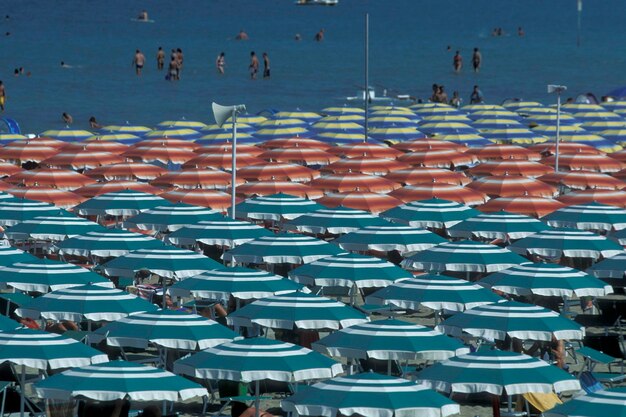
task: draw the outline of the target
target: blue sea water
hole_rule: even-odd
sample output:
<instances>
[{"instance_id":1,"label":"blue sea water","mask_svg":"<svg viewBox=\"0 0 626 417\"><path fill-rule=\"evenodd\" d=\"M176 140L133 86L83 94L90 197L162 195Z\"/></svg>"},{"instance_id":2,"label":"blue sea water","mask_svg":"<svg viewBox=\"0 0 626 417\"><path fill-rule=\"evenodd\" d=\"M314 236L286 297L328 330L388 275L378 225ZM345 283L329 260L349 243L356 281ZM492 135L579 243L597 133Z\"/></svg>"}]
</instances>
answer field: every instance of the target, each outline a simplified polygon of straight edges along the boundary
<instances>
[{"instance_id":1,"label":"blue sea water","mask_svg":"<svg viewBox=\"0 0 626 417\"><path fill-rule=\"evenodd\" d=\"M364 84L364 14L370 13L370 84L393 92L428 98L432 82L444 84L449 93L456 89L466 101L474 84L479 84L488 102L497 103L511 97L553 101L545 92L547 83L567 84L572 96L589 91L601 95L626 83L626 55L623 50L626 31L626 4L619 0L585 1L582 16L582 46L576 47L577 0L341 0L337 7L296 6L292 0L3 0L0 4L0 77L7 87L7 116L15 118L27 133L62 127L61 112L73 114L76 127L87 127L87 119L93 115L103 124L131 122L151 126L163 120L182 118L211 122L210 101L226 104L245 103L252 114L267 108L318 110L327 106L344 104L343 97L355 95L358 88ZM186 57L180 82L166 82L164 72L157 72L154 56L159 45L167 51L181 47ZM272 79L251 81L248 74L249 53L268 51L272 61ZM136 77L131 63L136 48L145 52L148 61L142 77ZM472 48L479 47L483 54L483 70L477 75L469 70ZM458 48L466 64L461 74L453 74L451 57ZM219 77L213 64L219 51L226 52L226 74ZM143 23L130 21L144 8L156 23ZM245 42L233 40L240 29L245 29L251 39ZM312 37L322 27L327 39L317 44ZM493 27L503 27L506 36L490 37ZM13 77L15 67L21 67L32 76ZM527 34L522 39L516 35L517 26L522 26ZM61 60L75 67L70 69L60 67ZM300 42L293 40L296 33L303 35Z\"/></svg>"}]
</instances>

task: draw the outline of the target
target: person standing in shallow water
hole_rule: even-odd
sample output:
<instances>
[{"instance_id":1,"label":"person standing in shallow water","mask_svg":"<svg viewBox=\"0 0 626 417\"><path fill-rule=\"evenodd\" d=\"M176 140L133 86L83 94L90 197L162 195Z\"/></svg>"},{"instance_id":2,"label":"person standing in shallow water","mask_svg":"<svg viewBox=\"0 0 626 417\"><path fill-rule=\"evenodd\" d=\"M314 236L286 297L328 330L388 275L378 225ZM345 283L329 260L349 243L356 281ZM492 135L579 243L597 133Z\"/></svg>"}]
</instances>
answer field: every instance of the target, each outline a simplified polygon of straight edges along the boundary
<instances>
[{"instance_id":1,"label":"person standing in shallow water","mask_svg":"<svg viewBox=\"0 0 626 417\"><path fill-rule=\"evenodd\" d=\"M472 58L472 63L474 71L475 72L479 72L481 66L482 60L482 56L478 48L474 48L474 50Z\"/></svg>"},{"instance_id":2,"label":"person standing in shallow water","mask_svg":"<svg viewBox=\"0 0 626 417\"><path fill-rule=\"evenodd\" d=\"M136 71L136 75L139 76L141 75L143 66L144 66L145 61L145 57L142 52L138 49L137 48L134 58L133 62L135 66Z\"/></svg>"},{"instance_id":3,"label":"person standing in shallow water","mask_svg":"<svg viewBox=\"0 0 626 417\"><path fill-rule=\"evenodd\" d=\"M263 78L270 78L270 60L268 55L265 51L262 56L263 56L264 69L263 74Z\"/></svg>"},{"instance_id":4,"label":"person standing in shallow water","mask_svg":"<svg viewBox=\"0 0 626 417\"><path fill-rule=\"evenodd\" d=\"M458 73L461 71L462 67L462 58L460 54L460 51L457 50L455 54L453 60L453 64L454 70L457 74Z\"/></svg>"},{"instance_id":5,"label":"person standing in shallow water","mask_svg":"<svg viewBox=\"0 0 626 417\"><path fill-rule=\"evenodd\" d=\"M165 57L165 53L162 48L163 47L159 47L157 53L156 57L157 65L157 69L159 70L163 70L164 66Z\"/></svg>"},{"instance_id":6,"label":"person standing in shallow water","mask_svg":"<svg viewBox=\"0 0 626 417\"><path fill-rule=\"evenodd\" d=\"M225 70L224 71L225 65L225 53L223 52L221 52L218 56L216 60L216 66L218 73L223 74L224 74Z\"/></svg>"},{"instance_id":7,"label":"person standing in shallow water","mask_svg":"<svg viewBox=\"0 0 626 417\"><path fill-rule=\"evenodd\" d=\"M259 61L254 51L252 51L250 55L251 59L249 67L250 75L251 79L256 79L259 67Z\"/></svg>"},{"instance_id":8,"label":"person standing in shallow water","mask_svg":"<svg viewBox=\"0 0 626 417\"><path fill-rule=\"evenodd\" d=\"M0 111L3 112L5 111L6 93L4 82L0 81Z\"/></svg>"}]
</instances>

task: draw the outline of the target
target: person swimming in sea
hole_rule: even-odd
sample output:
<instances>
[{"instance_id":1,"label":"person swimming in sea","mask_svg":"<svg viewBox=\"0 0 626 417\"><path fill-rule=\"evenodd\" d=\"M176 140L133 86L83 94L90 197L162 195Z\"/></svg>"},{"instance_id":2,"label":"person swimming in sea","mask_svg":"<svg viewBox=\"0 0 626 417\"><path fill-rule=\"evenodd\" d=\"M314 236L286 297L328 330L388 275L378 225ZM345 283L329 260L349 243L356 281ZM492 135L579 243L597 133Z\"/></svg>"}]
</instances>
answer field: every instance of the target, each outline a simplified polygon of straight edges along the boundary
<instances>
[{"instance_id":1,"label":"person swimming in sea","mask_svg":"<svg viewBox=\"0 0 626 417\"><path fill-rule=\"evenodd\" d=\"M137 19L143 21L148 21L149 19L148 14L146 10L142 10L142 12L138 15Z\"/></svg>"},{"instance_id":2,"label":"person swimming in sea","mask_svg":"<svg viewBox=\"0 0 626 417\"><path fill-rule=\"evenodd\" d=\"M73 119L71 115L69 113L63 112L62 115L62 119L65 124L69 126L69 125L73 123Z\"/></svg>"},{"instance_id":3,"label":"person swimming in sea","mask_svg":"<svg viewBox=\"0 0 626 417\"><path fill-rule=\"evenodd\" d=\"M235 39L238 40L248 40L249 38L248 34L242 29L241 29L239 33L236 35Z\"/></svg>"}]
</instances>

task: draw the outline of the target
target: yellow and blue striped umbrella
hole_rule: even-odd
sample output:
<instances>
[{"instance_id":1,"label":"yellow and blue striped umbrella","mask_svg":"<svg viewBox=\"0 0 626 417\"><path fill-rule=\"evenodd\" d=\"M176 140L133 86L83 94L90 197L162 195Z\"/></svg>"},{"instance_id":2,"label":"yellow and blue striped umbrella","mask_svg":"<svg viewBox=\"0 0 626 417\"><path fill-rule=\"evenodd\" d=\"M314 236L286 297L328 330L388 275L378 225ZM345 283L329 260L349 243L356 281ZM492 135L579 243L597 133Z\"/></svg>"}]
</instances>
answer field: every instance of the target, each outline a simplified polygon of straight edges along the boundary
<instances>
[{"instance_id":1,"label":"yellow and blue striped umbrella","mask_svg":"<svg viewBox=\"0 0 626 417\"><path fill-rule=\"evenodd\" d=\"M0 142L8 142L18 140L23 140L28 139L28 137L20 134L10 133L0 133Z\"/></svg>"},{"instance_id":2,"label":"yellow and blue striped umbrella","mask_svg":"<svg viewBox=\"0 0 626 417\"><path fill-rule=\"evenodd\" d=\"M446 114L455 115L465 115L456 108L452 106L446 105L444 106L430 107L418 108L413 111L418 115L422 117L436 115L442 115Z\"/></svg>"},{"instance_id":3,"label":"yellow and blue striped umbrella","mask_svg":"<svg viewBox=\"0 0 626 417\"><path fill-rule=\"evenodd\" d=\"M326 131L322 131L314 134L313 138L327 143L344 144L364 142L365 140L364 132L348 132Z\"/></svg>"},{"instance_id":4,"label":"yellow and blue striped umbrella","mask_svg":"<svg viewBox=\"0 0 626 417\"><path fill-rule=\"evenodd\" d=\"M252 135L262 141L277 139L283 139L297 137L308 137L313 134L305 127L274 127L260 128Z\"/></svg>"},{"instance_id":5,"label":"yellow and blue striped umbrella","mask_svg":"<svg viewBox=\"0 0 626 417\"><path fill-rule=\"evenodd\" d=\"M86 142L99 141L103 141L107 142L109 141L118 142L128 144L136 143L144 139L139 136L133 134L127 133L108 133L106 134L101 134L95 135L90 137L85 140Z\"/></svg>"},{"instance_id":6,"label":"yellow and blue striped umbrella","mask_svg":"<svg viewBox=\"0 0 626 417\"><path fill-rule=\"evenodd\" d=\"M618 144L622 145L626 144L626 125L625 127L614 129L609 129L598 132L598 134L608 140Z\"/></svg>"},{"instance_id":7,"label":"yellow and blue striped umbrella","mask_svg":"<svg viewBox=\"0 0 626 417\"><path fill-rule=\"evenodd\" d=\"M577 112L572 115L583 122L607 121L611 121L624 122L625 120L623 117L616 113L608 111L587 111L583 112Z\"/></svg>"},{"instance_id":8,"label":"yellow and blue striped umbrella","mask_svg":"<svg viewBox=\"0 0 626 417\"><path fill-rule=\"evenodd\" d=\"M200 130L201 134L223 133L225 132L232 133L233 125L231 122L227 122L220 127L216 124L211 124L207 125ZM238 122L237 123L237 132L238 134L242 132L251 133L257 129L253 126L245 123Z\"/></svg>"},{"instance_id":9,"label":"yellow and blue striped umbrella","mask_svg":"<svg viewBox=\"0 0 626 417\"><path fill-rule=\"evenodd\" d=\"M108 125L101 128L101 131L105 132L122 133L126 133L133 134L138 136L142 136L149 132L153 130L150 128L145 126L125 124L126 125Z\"/></svg>"},{"instance_id":10,"label":"yellow and blue striped umbrella","mask_svg":"<svg viewBox=\"0 0 626 417\"><path fill-rule=\"evenodd\" d=\"M252 115L246 114L244 115L238 115L237 118L237 123L241 123L248 124L254 126L255 126L267 120L268 120L268 118L260 115ZM227 122L231 123L232 122L232 118L230 116L227 120Z\"/></svg>"},{"instance_id":11,"label":"yellow and blue striped umbrella","mask_svg":"<svg viewBox=\"0 0 626 417\"><path fill-rule=\"evenodd\" d=\"M519 128L511 127L513 128L508 128L490 129L480 133L482 136L496 143L532 144L546 142L548 138L525 127Z\"/></svg>"},{"instance_id":12,"label":"yellow and blue striped umbrella","mask_svg":"<svg viewBox=\"0 0 626 417\"><path fill-rule=\"evenodd\" d=\"M336 115L326 116L319 120L319 122L349 122L362 123L365 119L365 114L344 114L342 115Z\"/></svg>"},{"instance_id":13,"label":"yellow and blue striped umbrella","mask_svg":"<svg viewBox=\"0 0 626 417\"><path fill-rule=\"evenodd\" d=\"M472 104L468 105L462 106L460 110L463 111L470 113L470 114L475 112L492 110L497 111L502 110L506 110L503 106L490 104Z\"/></svg>"},{"instance_id":14,"label":"yellow and blue striped umbrella","mask_svg":"<svg viewBox=\"0 0 626 417\"><path fill-rule=\"evenodd\" d=\"M257 124L257 129L277 128L300 127L304 127L309 126L307 122L303 120L294 118L284 118L280 119L269 119Z\"/></svg>"},{"instance_id":15,"label":"yellow and blue striped umbrella","mask_svg":"<svg viewBox=\"0 0 626 417\"><path fill-rule=\"evenodd\" d=\"M323 117L319 113L297 110L293 111L279 111L272 116L276 119L298 119L303 120L309 123L312 123L322 118Z\"/></svg>"},{"instance_id":16,"label":"yellow and blue striped umbrella","mask_svg":"<svg viewBox=\"0 0 626 417\"><path fill-rule=\"evenodd\" d=\"M157 126L162 129L179 128L187 128L197 130L204 128L207 125L204 123L199 121L195 121L185 120L184 118L180 120L168 120L160 122Z\"/></svg>"},{"instance_id":17,"label":"yellow and blue striped umbrella","mask_svg":"<svg viewBox=\"0 0 626 417\"><path fill-rule=\"evenodd\" d=\"M571 113L586 112L604 112L606 111L601 105L589 103L566 103L561 106L561 110L565 112Z\"/></svg>"},{"instance_id":18,"label":"yellow and blue striped umbrella","mask_svg":"<svg viewBox=\"0 0 626 417\"><path fill-rule=\"evenodd\" d=\"M503 107L510 110L517 111L517 109L528 107L543 107L543 104L533 101L517 100L519 101L513 100L508 100L502 104Z\"/></svg>"},{"instance_id":19,"label":"yellow and blue striped umbrella","mask_svg":"<svg viewBox=\"0 0 626 417\"><path fill-rule=\"evenodd\" d=\"M465 145L470 147L492 145L494 142L481 136L481 135L469 133L455 133L451 134L447 134L437 135L437 139L444 140Z\"/></svg>"},{"instance_id":20,"label":"yellow and blue striped umbrella","mask_svg":"<svg viewBox=\"0 0 626 417\"><path fill-rule=\"evenodd\" d=\"M196 143L204 145L209 144L221 142L230 142L232 139L232 132L216 132L201 136L198 140L195 141ZM237 143L257 143L263 141L257 138L250 133L242 132L237 131Z\"/></svg>"},{"instance_id":21,"label":"yellow and blue striped umbrella","mask_svg":"<svg viewBox=\"0 0 626 417\"><path fill-rule=\"evenodd\" d=\"M518 114L525 117L533 115L552 114L556 114L557 110L553 108L549 107L541 106L533 106L529 107L523 107L515 109Z\"/></svg>"},{"instance_id":22,"label":"yellow and blue striped umbrella","mask_svg":"<svg viewBox=\"0 0 626 417\"><path fill-rule=\"evenodd\" d=\"M603 102L602 105L605 109L611 111L615 111L619 109L626 109L626 100L618 100L614 101L608 102Z\"/></svg>"},{"instance_id":23,"label":"yellow and blue striped umbrella","mask_svg":"<svg viewBox=\"0 0 626 417\"><path fill-rule=\"evenodd\" d=\"M487 117L485 118L479 119L472 122L471 125L477 129L482 130L504 128L524 128L525 126L515 119L495 118L491 118Z\"/></svg>"},{"instance_id":24,"label":"yellow and blue striped umbrella","mask_svg":"<svg viewBox=\"0 0 626 417\"><path fill-rule=\"evenodd\" d=\"M560 119L560 126L573 125L578 125L583 122L573 116L564 112L559 115L550 113L545 114L537 114L531 115L526 118L525 123L531 127L542 125L557 125L557 119Z\"/></svg>"},{"instance_id":25,"label":"yellow and blue striped umbrella","mask_svg":"<svg viewBox=\"0 0 626 417\"><path fill-rule=\"evenodd\" d=\"M408 108L415 112L418 110L430 108L436 108L457 109L452 106L448 104L444 103L426 102L422 103L417 103L410 106Z\"/></svg>"},{"instance_id":26,"label":"yellow and blue striped umbrella","mask_svg":"<svg viewBox=\"0 0 626 417\"><path fill-rule=\"evenodd\" d=\"M419 129L423 132L430 135L435 136L446 134L479 134L478 130L465 123L445 122L432 122L419 125Z\"/></svg>"},{"instance_id":27,"label":"yellow and blue striped umbrella","mask_svg":"<svg viewBox=\"0 0 626 417\"><path fill-rule=\"evenodd\" d=\"M418 119L414 118L412 119L407 117L395 115L384 115L371 115L368 120L368 125L372 127L386 127L391 125L400 126L415 126Z\"/></svg>"},{"instance_id":28,"label":"yellow and blue striped umbrella","mask_svg":"<svg viewBox=\"0 0 626 417\"><path fill-rule=\"evenodd\" d=\"M351 107L345 106L343 107L328 107L321 110L321 113L330 116L348 115L353 114L360 115L364 115L365 111L363 109L356 107Z\"/></svg>"},{"instance_id":29,"label":"yellow and blue striped umbrella","mask_svg":"<svg viewBox=\"0 0 626 417\"><path fill-rule=\"evenodd\" d=\"M63 129L59 129L47 130L41 133L40 136L48 137L64 141L79 141L84 140L94 135L93 133L85 130L77 129L73 129L68 127Z\"/></svg>"},{"instance_id":30,"label":"yellow and blue striped umbrella","mask_svg":"<svg viewBox=\"0 0 626 417\"><path fill-rule=\"evenodd\" d=\"M560 135L560 140L563 142L569 142L589 145L594 147L602 151L607 153L614 152L621 150L623 147L601 136L594 134L586 132L573 132Z\"/></svg>"},{"instance_id":31,"label":"yellow and blue striped umbrella","mask_svg":"<svg viewBox=\"0 0 626 417\"><path fill-rule=\"evenodd\" d=\"M446 113L442 114L438 113L432 114L422 114L422 119L421 123L444 122L466 123L469 124L473 121L464 114L456 113Z\"/></svg>"},{"instance_id":32,"label":"yellow and blue striped umbrella","mask_svg":"<svg viewBox=\"0 0 626 417\"><path fill-rule=\"evenodd\" d=\"M145 133L145 138L161 138L178 139L182 139L193 140L198 138L202 135L196 130L185 128L176 128L172 129L164 129L154 130L146 134Z\"/></svg>"},{"instance_id":33,"label":"yellow and blue striped umbrella","mask_svg":"<svg viewBox=\"0 0 626 417\"><path fill-rule=\"evenodd\" d=\"M317 132L327 131L344 132L354 132L363 131L364 127L356 122L348 121L327 121L321 120L311 125L311 129Z\"/></svg>"},{"instance_id":34,"label":"yellow and blue striped umbrella","mask_svg":"<svg viewBox=\"0 0 626 417\"><path fill-rule=\"evenodd\" d=\"M580 126L590 132L599 134L603 136L601 132L607 130L612 129L610 130L616 129L614 130L626 129L626 120L623 119L619 120L615 120L595 121L585 122Z\"/></svg>"},{"instance_id":35,"label":"yellow and blue striped umbrella","mask_svg":"<svg viewBox=\"0 0 626 417\"><path fill-rule=\"evenodd\" d=\"M520 120L521 118L519 114L515 112L503 109L502 110L498 109L492 110L483 110L472 112L468 115L471 119L476 120L484 118L496 118Z\"/></svg>"},{"instance_id":36,"label":"yellow and blue striped umbrella","mask_svg":"<svg viewBox=\"0 0 626 417\"><path fill-rule=\"evenodd\" d=\"M556 129L557 131L556 125L539 125L532 128L532 132L546 136L551 137L556 137ZM561 136L566 134L580 132L578 131L587 132L579 126L570 125L561 125L559 130Z\"/></svg>"},{"instance_id":37,"label":"yellow and blue striped umbrella","mask_svg":"<svg viewBox=\"0 0 626 417\"><path fill-rule=\"evenodd\" d=\"M404 141L420 139L425 137L425 135L414 127L407 126L403 127L374 127L368 130L369 137L382 142L393 143Z\"/></svg>"}]
</instances>

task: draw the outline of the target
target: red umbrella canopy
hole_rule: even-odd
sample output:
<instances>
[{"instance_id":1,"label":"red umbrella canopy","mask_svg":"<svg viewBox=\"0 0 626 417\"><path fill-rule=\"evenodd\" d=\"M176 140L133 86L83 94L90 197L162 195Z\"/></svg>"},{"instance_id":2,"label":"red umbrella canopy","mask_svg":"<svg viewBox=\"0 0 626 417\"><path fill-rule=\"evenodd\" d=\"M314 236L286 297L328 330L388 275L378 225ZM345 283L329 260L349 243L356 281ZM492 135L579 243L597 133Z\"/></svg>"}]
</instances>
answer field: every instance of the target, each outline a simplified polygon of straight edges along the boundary
<instances>
[{"instance_id":1,"label":"red umbrella canopy","mask_svg":"<svg viewBox=\"0 0 626 417\"><path fill-rule=\"evenodd\" d=\"M529 177L537 177L548 173L553 172L553 168L538 162L523 160L518 160L512 159L510 160L492 160L481 163L469 169L468 171L471 175L476 176L505 175L519 175Z\"/></svg>"},{"instance_id":2,"label":"red umbrella canopy","mask_svg":"<svg viewBox=\"0 0 626 417\"><path fill-rule=\"evenodd\" d=\"M75 193L87 198L95 197L95 196L107 193L128 190L132 190L158 195L164 192L164 190L145 183L132 181L116 180L111 180L113 181L100 182L82 187L75 190Z\"/></svg>"},{"instance_id":3,"label":"red umbrella canopy","mask_svg":"<svg viewBox=\"0 0 626 417\"><path fill-rule=\"evenodd\" d=\"M221 143L217 144L205 145L194 150L198 154L226 154L224 153L232 154L232 143ZM236 147L237 156L246 155L256 156L260 155L264 150L252 144L240 144L238 143Z\"/></svg>"},{"instance_id":4,"label":"red umbrella canopy","mask_svg":"<svg viewBox=\"0 0 626 417\"><path fill-rule=\"evenodd\" d=\"M156 144L152 146L138 147L133 147L121 155L134 161L149 162L158 162L163 164L167 164L171 163L176 164L182 164L197 156L192 150L183 148L170 147L165 144Z\"/></svg>"},{"instance_id":5,"label":"red umbrella canopy","mask_svg":"<svg viewBox=\"0 0 626 417\"><path fill-rule=\"evenodd\" d=\"M572 170L583 170L601 172L617 172L624 168L624 164L621 162L608 156L600 154L565 154L559 156L559 169ZM541 162L547 165L555 166L556 158L554 155L544 158Z\"/></svg>"},{"instance_id":6,"label":"red umbrella canopy","mask_svg":"<svg viewBox=\"0 0 626 417\"><path fill-rule=\"evenodd\" d=\"M27 161L40 162L60 152L59 148L48 146L40 145L33 142L24 141L16 144L17 141L0 148L0 159L20 163Z\"/></svg>"},{"instance_id":7,"label":"red umbrella canopy","mask_svg":"<svg viewBox=\"0 0 626 417\"><path fill-rule=\"evenodd\" d=\"M541 159L541 153L533 151L517 145L506 145L498 144L496 145L489 145L482 147L471 148L466 152L475 156L480 162L491 160L500 160L517 159L522 160L537 161Z\"/></svg>"},{"instance_id":8,"label":"red umbrella canopy","mask_svg":"<svg viewBox=\"0 0 626 417\"><path fill-rule=\"evenodd\" d=\"M343 158L355 158L368 157L390 159L395 159L403 154L403 152L392 147L379 144L361 142L359 143L338 145L331 148L327 151Z\"/></svg>"},{"instance_id":9,"label":"red umbrella canopy","mask_svg":"<svg viewBox=\"0 0 626 417\"><path fill-rule=\"evenodd\" d=\"M565 204L553 199L538 197L521 196L523 197L505 197L488 200L490 201L477 207L478 210L485 212L494 212L505 211L518 214L526 215L539 218L551 213L561 208L565 207Z\"/></svg>"},{"instance_id":10,"label":"red umbrella canopy","mask_svg":"<svg viewBox=\"0 0 626 417\"><path fill-rule=\"evenodd\" d=\"M178 188L164 193L160 195L160 196L174 203L180 202L193 205L210 208L224 212L231 206L231 194L226 193L221 191L205 189L182 189ZM242 201L243 200L237 197L236 202Z\"/></svg>"},{"instance_id":11,"label":"red umbrella canopy","mask_svg":"<svg viewBox=\"0 0 626 417\"><path fill-rule=\"evenodd\" d=\"M232 177L231 174L223 171L211 169L188 169L186 170L169 172L151 181L150 184L159 187L176 187L188 189L198 188L213 189L222 189L230 186ZM237 184L245 183L245 180L237 178Z\"/></svg>"},{"instance_id":12,"label":"red umbrella canopy","mask_svg":"<svg viewBox=\"0 0 626 417\"><path fill-rule=\"evenodd\" d=\"M83 142L67 143L62 149L63 152L79 152L85 150L90 151L103 152L107 152L118 155L123 153L129 149L129 145L113 141L106 141L96 140L94 141L87 141Z\"/></svg>"},{"instance_id":13,"label":"red umbrella canopy","mask_svg":"<svg viewBox=\"0 0 626 417\"><path fill-rule=\"evenodd\" d=\"M468 148L463 145L449 141L445 141L437 139L419 139L417 140L407 141L401 142L397 144L392 145L393 148L405 152L410 152L421 151L431 149L452 149L461 152L465 152Z\"/></svg>"},{"instance_id":14,"label":"red umbrella canopy","mask_svg":"<svg viewBox=\"0 0 626 417\"><path fill-rule=\"evenodd\" d=\"M393 171L401 169L409 169L411 165L394 160L379 158L353 158L351 159L343 159L328 165L322 168L321 171L327 173L334 173L357 172L373 175L385 175Z\"/></svg>"},{"instance_id":15,"label":"red umbrella canopy","mask_svg":"<svg viewBox=\"0 0 626 417\"><path fill-rule=\"evenodd\" d=\"M201 154L189 160L181 166L184 168L211 168L216 169L231 170L232 166L232 155L229 153L208 153L206 154ZM255 156L248 154L240 155L238 152L236 162L238 169L244 167L257 164L261 164L265 161Z\"/></svg>"},{"instance_id":16,"label":"red umbrella canopy","mask_svg":"<svg viewBox=\"0 0 626 417\"><path fill-rule=\"evenodd\" d=\"M546 183L563 186L574 189L590 189L592 188L599 189L618 190L626 187L626 183L619 179L599 172L583 171L569 171L565 172L554 172L541 176L538 179Z\"/></svg>"},{"instance_id":17,"label":"red umbrella canopy","mask_svg":"<svg viewBox=\"0 0 626 417\"><path fill-rule=\"evenodd\" d=\"M414 201L427 200L437 198L452 201L468 205L477 205L486 202L488 199L487 195L473 189L445 183L426 183L406 186L389 193L389 195L406 203Z\"/></svg>"},{"instance_id":18,"label":"red umbrella canopy","mask_svg":"<svg viewBox=\"0 0 626 417\"><path fill-rule=\"evenodd\" d=\"M559 197L558 200L566 205L572 205L585 204L594 202L626 208L626 192L614 190L606 190L592 189L590 190L576 191L568 193Z\"/></svg>"},{"instance_id":19,"label":"red umbrella canopy","mask_svg":"<svg viewBox=\"0 0 626 417\"><path fill-rule=\"evenodd\" d=\"M333 174L325 175L311 181L309 185L327 192L343 192L356 191L380 193L386 193L401 187L399 183L381 177L358 173L343 173L339 174Z\"/></svg>"},{"instance_id":20,"label":"red umbrella canopy","mask_svg":"<svg viewBox=\"0 0 626 417\"><path fill-rule=\"evenodd\" d=\"M192 151L200 147L201 146L190 140L177 139L167 138L149 138L136 143L131 147L135 148L150 147L148 148L164 146L177 149L191 150Z\"/></svg>"},{"instance_id":21,"label":"red umbrella canopy","mask_svg":"<svg viewBox=\"0 0 626 417\"><path fill-rule=\"evenodd\" d=\"M451 171L447 169L424 167L416 167L410 169L394 171L385 176L386 179L400 183L404 185L413 185L423 183L435 182L436 183L446 183L456 185L465 185L471 182L471 180L461 172Z\"/></svg>"},{"instance_id":22,"label":"red umbrella canopy","mask_svg":"<svg viewBox=\"0 0 626 417\"><path fill-rule=\"evenodd\" d=\"M375 214L382 212L402 204L402 201L388 195L370 192L358 191L335 193L330 193L325 196L318 199L317 202L325 206L333 208L341 206L361 210L365 210Z\"/></svg>"},{"instance_id":23,"label":"red umbrella canopy","mask_svg":"<svg viewBox=\"0 0 626 417\"><path fill-rule=\"evenodd\" d=\"M106 165L91 169L85 172L85 175L100 180L151 180L168 172L165 168L157 166L152 164L135 162L127 162L123 163L110 165Z\"/></svg>"},{"instance_id":24,"label":"red umbrella canopy","mask_svg":"<svg viewBox=\"0 0 626 417\"><path fill-rule=\"evenodd\" d=\"M493 176L483 177L474 181L468 185L468 187L486 194L491 198L504 197L529 196L547 197L548 198L555 197L558 193L556 187L542 182L537 179L519 176L504 175L506 176Z\"/></svg>"},{"instance_id":25,"label":"red umbrella canopy","mask_svg":"<svg viewBox=\"0 0 626 417\"><path fill-rule=\"evenodd\" d=\"M33 186L34 187L16 188L12 188L6 191L18 198L21 198L49 203L62 208L72 207L87 199L82 196L69 191L62 190L54 188Z\"/></svg>"},{"instance_id":26,"label":"red umbrella canopy","mask_svg":"<svg viewBox=\"0 0 626 417\"><path fill-rule=\"evenodd\" d=\"M22 168L16 165L6 162L0 162L0 177L4 177L13 175L18 173L24 171Z\"/></svg>"},{"instance_id":27,"label":"red umbrella canopy","mask_svg":"<svg viewBox=\"0 0 626 417\"><path fill-rule=\"evenodd\" d=\"M250 165L237 170L237 175L249 181L283 181L306 182L311 180L320 176L318 171L297 164L279 163L262 163L264 164Z\"/></svg>"},{"instance_id":28,"label":"red umbrella canopy","mask_svg":"<svg viewBox=\"0 0 626 417\"><path fill-rule=\"evenodd\" d=\"M316 188L296 182L284 181L270 181L262 182L250 182L237 187L236 190L237 195L245 197L264 196L282 193L304 198L315 199L322 197L324 193Z\"/></svg>"},{"instance_id":29,"label":"red umbrella canopy","mask_svg":"<svg viewBox=\"0 0 626 417\"><path fill-rule=\"evenodd\" d=\"M339 160L339 157L323 150L313 148L309 148L291 147L293 148L272 149L265 151L257 157L270 161L273 161L285 163L293 163L303 165L325 165Z\"/></svg>"},{"instance_id":30,"label":"red umbrella canopy","mask_svg":"<svg viewBox=\"0 0 626 417\"><path fill-rule=\"evenodd\" d=\"M127 160L124 157L107 152L97 151L89 151L85 149L73 149L70 151L63 151L42 161L41 164L51 167L65 168L79 170L94 168L104 165L123 163Z\"/></svg>"},{"instance_id":31,"label":"red umbrella canopy","mask_svg":"<svg viewBox=\"0 0 626 417\"><path fill-rule=\"evenodd\" d=\"M567 142L560 142L559 145L559 152L561 155L570 154L603 154L603 152L592 146L584 144ZM554 155L556 151L556 147L554 143L539 143L527 148L532 151L537 152L545 156Z\"/></svg>"},{"instance_id":32,"label":"red umbrella canopy","mask_svg":"<svg viewBox=\"0 0 626 417\"><path fill-rule=\"evenodd\" d=\"M289 148L293 147L308 148L327 150L333 146L328 143L308 138L304 138L294 137L295 138L279 139L274 139L266 141L257 145L259 148L268 149Z\"/></svg>"},{"instance_id":33,"label":"red umbrella canopy","mask_svg":"<svg viewBox=\"0 0 626 417\"><path fill-rule=\"evenodd\" d=\"M10 176L5 181L12 184L27 186L43 186L67 190L75 189L96 182L96 180L71 170L48 168L43 168L29 171L23 171Z\"/></svg>"},{"instance_id":34,"label":"red umbrella canopy","mask_svg":"<svg viewBox=\"0 0 626 417\"><path fill-rule=\"evenodd\" d=\"M477 162L477 160L475 156L468 153L462 153L456 150L450 149L429 149L431 150L417 151L408 153L399 157L398 160L402 162L417 166L423 166L437 168L454 168L454 167L471 165Z\"/></svg>"}]
</instances>

